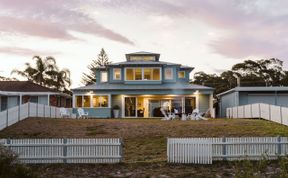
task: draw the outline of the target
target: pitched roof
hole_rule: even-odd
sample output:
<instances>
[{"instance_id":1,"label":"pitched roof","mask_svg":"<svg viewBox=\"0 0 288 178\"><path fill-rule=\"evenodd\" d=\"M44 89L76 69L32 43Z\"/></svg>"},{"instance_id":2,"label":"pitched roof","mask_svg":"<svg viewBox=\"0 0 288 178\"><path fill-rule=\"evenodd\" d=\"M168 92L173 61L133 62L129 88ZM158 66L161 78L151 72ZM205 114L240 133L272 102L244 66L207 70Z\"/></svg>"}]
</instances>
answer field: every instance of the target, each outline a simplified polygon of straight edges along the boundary
<instances>
[{"instance_id":1,"label":"pitched roof","mask_svg":"<svg viewBox=\"0 0 288 178\"><path fill-rule=\"evenodd\" d=\"M146 85L148 84L116 84L106 83L103 83L99 84L94 84L86 86L73 89L72 88L73 91L80 90L178 90L176 89L183 90L214 90L213 88L200 85L191 84L177 83L154 84Z\"/></svg>"},{"instance_id":2,"label":"pitched roof","mask_svg":"<svg viewBox=\"0 0 288 178\"><path fill-rule=\"evenodd\" d=\"M57 91L46 87L44 87L29 81L0 81L0 91L18 92L46 92L61 93Z\"/></svg>"},{"instance_id":3,"label":"pitched roof","mask_svg":"<svg viewBox=\"0 0 288 178\"><path fill-rule=\"evenodd\" d=\"M108 66L126 65L181 65L179 64L167 62L157 61L123 61L125 62L121 62L113 63L109 64Z\"/></svg>"},{"instance_id":4,"label":"pitched roof","mask_svg":"<svg viewBox=\"0 0 288 178\"><path fill-rule=\"evenodd\" d=\"M228 93L241 91L244 92L265 92L282 91L287 91L288 93L288 87L278 86L270 86L266 87L262 86L264 87L236 87L227 91L221 93L216 96L221 96L226 94Z\"/></svg>"}]
</instances>

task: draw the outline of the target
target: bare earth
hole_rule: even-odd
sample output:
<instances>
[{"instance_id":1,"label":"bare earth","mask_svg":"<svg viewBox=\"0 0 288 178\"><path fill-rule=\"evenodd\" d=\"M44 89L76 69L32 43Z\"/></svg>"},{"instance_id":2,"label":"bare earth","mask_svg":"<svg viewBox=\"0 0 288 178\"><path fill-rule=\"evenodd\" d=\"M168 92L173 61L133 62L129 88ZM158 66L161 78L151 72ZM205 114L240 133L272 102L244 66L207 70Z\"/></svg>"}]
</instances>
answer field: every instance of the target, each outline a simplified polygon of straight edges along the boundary
<instances>
[{"instance_id":1,"label":"bare earth","mask_svg":"<svg viewBox=\"0 0 288 178\"><path fill-rule=\"evenodd\" d=\"M43 177L154 177L191 177L195 176L199 177L232 177L238 174L235 168L239 164L231 163L217 162L210 166L192 165L172 165L166 163L166 141L167 137L201 137L260 136L288 136L288 127L267 121L252 119L213 119L206 121L163 121L156 119L88 119L84 120L62 119L45 119L31 118L20 122L0 132L0 138L90 138L109 137L122 138L124 142L124 163L113 165L35 165L30 167L37 172ZM269 175L277 172L279 164L274 162L267 165L267 173L260 175L270 177Z\"/></svg>"}]
</instances>

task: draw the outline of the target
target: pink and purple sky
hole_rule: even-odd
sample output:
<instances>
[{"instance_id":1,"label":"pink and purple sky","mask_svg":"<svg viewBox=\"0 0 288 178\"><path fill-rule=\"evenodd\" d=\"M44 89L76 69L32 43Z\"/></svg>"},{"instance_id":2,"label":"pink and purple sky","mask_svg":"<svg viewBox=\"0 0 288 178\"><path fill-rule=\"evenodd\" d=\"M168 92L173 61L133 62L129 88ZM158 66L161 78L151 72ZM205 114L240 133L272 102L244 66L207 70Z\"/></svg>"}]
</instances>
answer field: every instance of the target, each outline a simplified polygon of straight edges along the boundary
<instances>
[{"instance_id":1,"label":"pink and purple sky","mask_svg":"<svg viewBox=\"0 0 288 178\"><path fill-rule=\"evenodd\" d=\"M162 54L160 60L188 65L195 67L195 71L204 71L208 73L218 73L245 59L257 59L275 57L285 61L284 65L287 66L288 48L288 0L169 0L32 0L0 0L0 58L2 62L0 69L0 75L9 77L12 69L16 68L21 69L25 62L32 62L31 58L35 55L56 57L59 67L71 69L73 87L81 86L80 81L82 72L87 71L87 66L97 55L102 47L104 48L113 62L125 61L124 54L137 51L148 51Z\"/></svg>"}]
</instances>

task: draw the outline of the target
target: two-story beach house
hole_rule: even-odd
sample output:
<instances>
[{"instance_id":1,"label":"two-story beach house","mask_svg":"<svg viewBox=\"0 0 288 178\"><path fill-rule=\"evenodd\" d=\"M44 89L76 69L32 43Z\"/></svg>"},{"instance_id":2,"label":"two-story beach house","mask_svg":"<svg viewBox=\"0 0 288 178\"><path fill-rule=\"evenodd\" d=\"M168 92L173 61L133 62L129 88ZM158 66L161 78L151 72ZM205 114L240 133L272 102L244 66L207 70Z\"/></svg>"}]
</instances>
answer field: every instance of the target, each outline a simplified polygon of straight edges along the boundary
<instances>
[{"instance_id":1,"label":"two-story beach house","mask_svg":"<svg viewBox=\"0 0 288 178\"><path fill-rule=\"evenodd\" d=\"M163 105L171 110L177 109L181 113L191 113L193 109L198 108L201 112L205 112L213 107L213 88L191 84L189 82L189 74L195 68L174 63L160 61L160 54L144 52L138 52L134 53L126 54L126 61L110 64L105 67L100 67L96 68L96 83L91 85L73 89L73 108L83 108L88 112L90 117L101 118L108 118L113 117L113 107L116 105L120 107L120 117L125 118L139 118L162 117L160 109Z\"/></svg>"}]
</instances>

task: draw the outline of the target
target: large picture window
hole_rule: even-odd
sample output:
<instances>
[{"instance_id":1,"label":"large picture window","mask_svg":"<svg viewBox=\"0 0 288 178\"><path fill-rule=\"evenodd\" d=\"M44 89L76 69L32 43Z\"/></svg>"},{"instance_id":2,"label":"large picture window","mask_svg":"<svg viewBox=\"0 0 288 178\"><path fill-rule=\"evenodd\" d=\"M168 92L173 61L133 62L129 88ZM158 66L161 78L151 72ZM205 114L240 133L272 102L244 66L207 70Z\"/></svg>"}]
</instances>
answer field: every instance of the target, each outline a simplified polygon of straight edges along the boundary
<instances>
[{"instance_id":1,"label":"large picture window","mask_svg":"<svg viewBox=\"0 0 288 178\"><path fill-rule=\"evenodd\" d=\"M135 80L139 81L143 80L148 81L157 81L161 80L161 69L159 68L126 68L125 71L125 80L129 81L133 81Z\"/></svg>"},{"instance_id":2,"label":"large picture window","mask_svg":"<svg viewBox=\"0 0 288 178\"><path fill-rule=\"evenodd\" d=\"M165 68L165 79L168 80L172 80L173 78L173 68Z\"/></svg>"},{"instance_id":3,"label":"large picture window","mask_svg":"<svg viewBox=\"0 0 288 178\"><path fill-rule=\"evenodd\" d=\"M83 108L81 107L90 108L106 108L110 107L109 100L109 95L80 95L75 97L75 107L78 108Z\"/></svg>"},{"instance_id":4,"label":"large picture window","mask_svg":"<svg viewBox=\"0 0 288 178\"><path fill-rule=\"evenodd\" d=\"M106 95L100 96L94 95L92 101L93 101L92 104L94 108L108 107L109 99L110 98Z\"/></svg>"}]
</instances>

